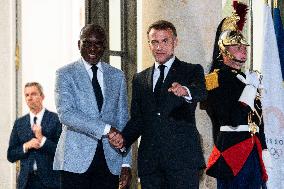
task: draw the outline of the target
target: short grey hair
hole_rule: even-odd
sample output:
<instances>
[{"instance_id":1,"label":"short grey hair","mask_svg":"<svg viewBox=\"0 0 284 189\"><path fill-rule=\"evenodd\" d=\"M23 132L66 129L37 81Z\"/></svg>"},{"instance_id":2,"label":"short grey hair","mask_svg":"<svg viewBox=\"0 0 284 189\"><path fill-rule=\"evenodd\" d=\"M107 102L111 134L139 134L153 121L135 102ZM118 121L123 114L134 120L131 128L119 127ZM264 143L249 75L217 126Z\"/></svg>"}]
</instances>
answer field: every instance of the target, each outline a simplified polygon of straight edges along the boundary
<instances>
[{"instance_id":1,"label":"short grey hair","mask_svg":"<svg viewBox=\"0 0 284 189\"><path fill-rule=\"evenodd\" d=\"M34 86L38 88L37 89L39 90L41 96L43 96L43 89L41 85L42 84L40 84L37 82L29 82L25 84L25 88Z\"/></svg>"}]
</instances>

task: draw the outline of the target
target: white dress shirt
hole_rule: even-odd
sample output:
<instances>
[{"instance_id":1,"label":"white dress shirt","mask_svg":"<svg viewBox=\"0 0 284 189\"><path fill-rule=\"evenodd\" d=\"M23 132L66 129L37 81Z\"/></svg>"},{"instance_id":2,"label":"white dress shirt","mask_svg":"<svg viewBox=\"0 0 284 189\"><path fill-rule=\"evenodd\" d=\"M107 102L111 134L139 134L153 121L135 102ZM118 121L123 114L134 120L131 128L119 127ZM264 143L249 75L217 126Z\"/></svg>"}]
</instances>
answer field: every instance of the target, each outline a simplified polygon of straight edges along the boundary
<instances>
[{"instance_id":1,"label":"white dress shirt","mask_svg":"<svg viewBox=\"0 0 284 189\"><path fill-rule=\"evenodd\" d=\"M45 108L43 108L39 113L35 115L35 114L31 112L29 113L30 115L30 122L31 126L34 125L34 117L37 117L36 123L37 125L41 125L41 124L45 110Z\"/></svg>"},{"instance_id":2,"label":"white dress shirt","mask_svg":"<svg viewBox=\"0 0 284 189\"><path fill-rule=\"evenodd\" d=\"M98 68L97 75L97 79L101 88L103 96L104 96L104 86L103 75L103 71L102 67L101 62L98 62L95 66L99 67ZM84 63L85 68L87 71L91 81L92 81L93 77L93 73L92 69L91 69L93 65L92 65L88 63L82 58L82 59Z\"/></svg>"},{"instance_id":3,"label":"white dress shirt","mask_svg":"<svg viewBox=\"0 0 284 189\"><path fill-rule=\"evenodd\" d=\"M97 75L97 79L101 88L103 96L104 96L104 86L103 75L103 71L101 63L101 61L99 61L96 65L98 68ZM94 65L92 65L87 62L82 58L82 60L84 64L85 68L87 71L91 81L92 81L93 77L93 72L91 68ZM109 132L111 128L111 125L107 124L105 126L103 135L107 135ZM130 165L128 164L122 164L122 167L130 167Z\"/></svg>"},{"instance_id":4,"label":"white dress shirt","mask_svg":"<svg viewBox=\"0 0 284 189\"><path fill-rule=\"evenodd\" d=\"M29 111L30 119L30 123L31 127L35 124L34 121L34 117L37 117L36 123L37 125L41 125L41 124L45 110L45 108L43 108L39 113L35 115L34 113L30 112ZM46 137L44 135L41 141L40 146L41 147L42 147L46 141ZM33 168L33 170L37 170L37 166L36 161L34 161ZM24 144L23 147L24 153L26 153L27 152L24 147Z\"/></svg>"},{"instance_id":5,"label":"white dress shirt","mask_svg":"<svg viewBox=\"0 0 284 189\"><path fill-rule=\"evenodd\" d=\"M95 66L99 67L98 68L97 73L97 79L101 88L103 97L104 97L105 93L104 95L104 86L103 75L103 71L101 63L101 61L99 61ZM92 81L93 77L93 73L92 69L91 69L93 65L92 65L87 62L82 58L82 60L84 64L86 70L89 76L91 81ZM107 135L109 133L111 126L112 125L106 124L104 131L104 133L102 134Z\"/></svg>"},{"instance_id":6,"label":"white dress shirt","mask_svg":"<svg viewBox=\"0 0 284 189\"><path fill-rule=\"evenodd\" d=\"M156 61L154 65L155 69L154 67L153 80L153 91L154 93L154 89L160 75L160 69L157 67L161 64L158 63ZM165 79L166 78L169 71L175 59L175 57L173 57L165 63L163 64L165 67L164 72L164 76L163 83Z\"/></svg>"},{"instance_id":7,"label":"white dress shirt","mask_svg":"<svg viewBox=\"0 0 284 189\"><path fill-rule=\"evenodd\" d=\"M154 67L155 65L153 76L153 89L152 89L154 93L155 86L157 82L160 75L160 69L158 67L160 64L157 62L155 62ZM164 73L164 78L163 82L164 82L166 77L167 77L169 71L175 59L175 56L172 57L172 58L167 61L167 62L163 64L165 66ZM182 86L187 90L188 94L188 96L183 96L187 102L191 102L190 101L192 98L191 94L189 90L186 86Z\"/></svg>"}]
</instances>

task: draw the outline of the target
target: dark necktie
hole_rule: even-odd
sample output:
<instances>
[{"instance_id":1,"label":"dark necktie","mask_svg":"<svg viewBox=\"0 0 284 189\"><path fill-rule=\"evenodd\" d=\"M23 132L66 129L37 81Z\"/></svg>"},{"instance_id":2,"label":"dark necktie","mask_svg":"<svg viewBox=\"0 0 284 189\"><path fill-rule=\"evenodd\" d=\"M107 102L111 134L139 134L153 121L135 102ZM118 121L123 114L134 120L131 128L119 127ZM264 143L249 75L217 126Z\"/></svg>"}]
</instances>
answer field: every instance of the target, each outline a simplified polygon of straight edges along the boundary
<instances>
[{"instance_id":1,"label":"dark necktie","mask_svg":"<svg viewBox=\"0 0 284 189\"><path fill-rule=\"evenodd\" d=\"M158 79L154 89L154 93L156 100L158 104L159 105L161 89L163 83L164 77L164 70L166 66L164 65L159 65L158 67L160 71L160 75Z\"/></svg>"},{"instance_id":2,"label":"dark necktie","mask_svg":"<svg viewBox=\"0 0 284 189\"><path fill-rule=\"evenodd\" d=\"M99 110L100 112L103 104L103 98L102 91L97 78L97 73L98 67L96 66L92 66L91 68L93 72L93 77L92 81L93 89L95 93L97 104Z\"/></svg>"},{"instance_id":3,"label":"dark necktie","mask_svg":"<svg viewBox=\"0 0 284 189\"><path fill-rule=\"evenodd\" d=\"M37 119L36 115L33 120L33 123L36 124Z\"/></svg>"}]
</instances>

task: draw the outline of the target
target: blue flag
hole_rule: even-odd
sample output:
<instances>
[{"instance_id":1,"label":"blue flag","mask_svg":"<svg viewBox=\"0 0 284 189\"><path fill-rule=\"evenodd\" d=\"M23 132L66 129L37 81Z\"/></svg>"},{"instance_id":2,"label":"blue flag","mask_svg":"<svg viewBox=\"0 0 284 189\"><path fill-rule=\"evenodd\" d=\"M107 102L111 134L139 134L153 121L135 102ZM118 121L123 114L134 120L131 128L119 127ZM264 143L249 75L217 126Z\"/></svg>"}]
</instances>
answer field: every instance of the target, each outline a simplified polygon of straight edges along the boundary
<instances>
[{"instance_id":1,"label":"blue flag","mask_svg":"<svg viewBox=\"0 0 284 189\"><path fill-rule=\"evenodd\" d=\"M276 35L277 43L279 54L281 69L283 82L284 80L284 32L281 17L279 8L274 8L273 10L274 20L273 18L274 22L275 33Z\"/></svg>"}]
</instances>

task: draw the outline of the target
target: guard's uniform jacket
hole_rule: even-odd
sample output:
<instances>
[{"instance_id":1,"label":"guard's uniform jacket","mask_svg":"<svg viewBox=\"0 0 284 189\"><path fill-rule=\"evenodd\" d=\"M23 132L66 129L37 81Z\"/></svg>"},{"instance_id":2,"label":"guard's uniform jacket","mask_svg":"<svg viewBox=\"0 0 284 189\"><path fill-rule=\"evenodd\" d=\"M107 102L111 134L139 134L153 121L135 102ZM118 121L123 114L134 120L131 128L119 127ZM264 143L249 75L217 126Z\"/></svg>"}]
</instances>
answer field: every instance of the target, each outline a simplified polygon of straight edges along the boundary
<instances>
[{"instance_id":1,"label":"guard's uniform jacket","mask_svg":"<svg viewBox=\"0 0 284 189\"><path fill-rule=\"evenodd\" d=\"M262 178L265 182L268 179L262 159L262 150L267 148L265 139L264 128L262 119L261 104L259 99L255 99L255 109L259 112L252 115L252 121L256 123L259 127L259 131L254 136L248 131L220 131L220 126L232 126L234 129L241 125L248 125L248 117L251 110L249 106L238 101L242 93L245 86L236 76L241 73L245 77L243 73L223 64L215 71L215 75L217 78L215 85L208 89L208 93L207 106L206 110L212 121L213 126L214 148L209 158L206 173L213 177L221 179L229 179L237 175L243 166L250 153L254 150L258 151L262 173Z\"/></svg>"}]
</instances>

